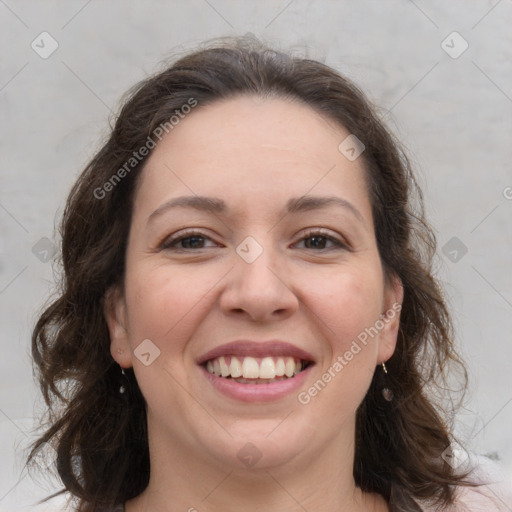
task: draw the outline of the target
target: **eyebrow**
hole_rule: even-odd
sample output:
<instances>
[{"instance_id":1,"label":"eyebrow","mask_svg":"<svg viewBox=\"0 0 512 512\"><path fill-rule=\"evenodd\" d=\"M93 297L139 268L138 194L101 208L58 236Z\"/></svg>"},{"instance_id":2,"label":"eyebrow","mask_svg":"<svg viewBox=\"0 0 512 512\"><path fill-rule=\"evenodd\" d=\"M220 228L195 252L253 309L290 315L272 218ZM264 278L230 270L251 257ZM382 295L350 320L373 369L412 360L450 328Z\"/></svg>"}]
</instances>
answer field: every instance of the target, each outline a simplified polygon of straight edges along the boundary
<instances>
[{"instance_id":1,"label":"eyebrow","mask_svg":"<svg viewBox=\"0 0 512 512\"><path fill-rule=\"evenodd\" d=\"M342 198L335 196L305 196L297 198L292 198L287 201L286 210L286 214L291 214L326 208L332 206L337 206L345 208L349 211L363 224L365 224L364 218L357 208L350 202ZM221 199L212 197L200 196L182 196L171 199L160 206L148 217L148 223L153 219L174 208L189 208L201 211L206 211L216 214L225 213L228 209L226 203Z\"/></svg>"},{"instance_id":2,"label":"eyebrow","mask_svg":"<svg viewBox=\"0 0 512 512\"><path fill-rule=\"evenodd\" d=\"M166 202L157 208L148 218L148 223L153 219L171 209L181 207L195 209L201 211L208 211L214 213L224 213L227 209L226 203L223 200L216 198L201 196L182 196L180 197L174 198Z\"/></svg>"},{"instance_id":3,"label":"eyebrow","mask_svg":"<svg viewBox=\"0 0 512 512\"><path fill-rule=\"evenodd\" d=\"M357 208L350 202L342 198L335 196L300 196L302 197L290 199L287 203L287 213L295 213L319 209L326 208L330 206L338 206L347 209L363 224L365 224L364 218Z\"/></svg>"}]
</instances>

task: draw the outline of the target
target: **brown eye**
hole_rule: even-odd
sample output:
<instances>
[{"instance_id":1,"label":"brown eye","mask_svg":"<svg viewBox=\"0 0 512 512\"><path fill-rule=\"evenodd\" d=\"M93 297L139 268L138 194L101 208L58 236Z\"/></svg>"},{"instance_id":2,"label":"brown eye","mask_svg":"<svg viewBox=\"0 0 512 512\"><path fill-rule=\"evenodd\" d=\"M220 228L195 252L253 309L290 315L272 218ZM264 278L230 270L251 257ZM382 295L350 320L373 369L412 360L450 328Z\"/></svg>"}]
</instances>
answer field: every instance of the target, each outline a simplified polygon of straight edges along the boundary
<instances>
[{"instance_id":1,"label":"brown eye","mask_svg":"<svg viewBox=\"0 0 512 512\"><path fill-rule=\"evenodd\" d=\"M309 249L325 249L328 242L332 242L332 240L330 240L326 237L322 236L312 236L304 239L305 243L305 247Z\"/></svg>"},{"instance_id":2,"label":"brown eye","mask_svg":"<svg viewBox=\"0 0 512 512\"><path fill-rule=\"evenodd\" d=\"M340 240L331 235L326 234L322 231L314 231L310 232L299 241L298 244L305 244L298 247L304 249L319 250L324 250L341 249L346 248L346 244L345 244Z\"/></svg>"},{"instance_id":3,"label":"brown eye","mask_svg":"<svg viewBox=\"0 0 512 512\"><path fill-rule=\"evenodd\" d=\"M186 233L181 236L170 237L162 243L162 249L175 250L195 250L218 246L210 238L200 233ZM212 244L207 246L208 241Z\"/></svg>"},{"instance_id":4,"label":"brown eye","mask_svg":"<svg viewBox=\"0 0 512 512\"><path fill-rule=\"evenodd\" d=\"M203 248L204 246L204 241L205 241L204 237L198 236L192 236L184 238L178 241L181 245L181 248L192 249Z\"/></svg>"}]
</instances>

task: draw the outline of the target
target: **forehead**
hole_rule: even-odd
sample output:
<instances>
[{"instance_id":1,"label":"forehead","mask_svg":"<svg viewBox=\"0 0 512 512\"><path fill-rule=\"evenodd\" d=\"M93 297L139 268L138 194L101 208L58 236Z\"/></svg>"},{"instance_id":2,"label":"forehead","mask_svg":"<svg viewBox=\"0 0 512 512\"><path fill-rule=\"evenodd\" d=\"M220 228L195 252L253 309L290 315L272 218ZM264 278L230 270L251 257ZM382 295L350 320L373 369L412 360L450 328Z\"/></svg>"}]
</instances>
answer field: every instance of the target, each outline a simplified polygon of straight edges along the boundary
<instances>
[{"instance_id":1,"label":"forehead","mask_svg":"<svg viewBox=\"0 0 512 512\"><path fill-rule=\"evenodd\" d=\"M230 198L234 201L259 203L262 207L275 201L280 208L283 196L301 196L312 190L316 194L337 192L359 197L351 198L364 202L366 198L365 174L361 158L351 162L338 151L339 144L350 134L346 129L302 102L279 98L264 98L249 96L242 96L217 102L203 107L199 105L170 131L155 148L147 161L139 183L136 205L154 204L172 196L196 194Z\"/></svg>"},{"instance_id":2,"label":"forehead","mask_svg":"<svg viewBox=\"0 0 512 512\"><path fill-rule=\"evenodd\" d=\"M167 150L180 148L182 153L196 149L214 150L217 157L243 159L246 149L255 149L253 156L259 154L263 157L270 153L281 153L292 152L299 157L308 159L314 157L327 160L330 153L336 153L341 134L349 135L345 129L319 113L303 102L282 98L264 98L245 95L218 101L203 107L199 106L181 121L154 151L153 160Z\"/></svg>"}]
</instances>

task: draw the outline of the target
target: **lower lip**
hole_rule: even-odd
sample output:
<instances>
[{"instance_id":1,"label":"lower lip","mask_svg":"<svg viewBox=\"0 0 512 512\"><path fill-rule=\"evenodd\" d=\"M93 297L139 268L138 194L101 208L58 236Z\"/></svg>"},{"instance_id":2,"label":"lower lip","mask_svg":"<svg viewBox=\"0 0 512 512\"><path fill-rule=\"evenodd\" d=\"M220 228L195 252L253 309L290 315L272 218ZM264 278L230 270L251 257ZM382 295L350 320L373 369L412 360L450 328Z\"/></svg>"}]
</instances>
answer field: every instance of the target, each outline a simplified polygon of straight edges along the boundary
<instances>
[{"instance_id":1,"label":"lower lip","mask_svg":"<svg viewBox=\"0 0 512 512\"><path fill-rule=\"evenodd\" d=\"M312 364L295 376L291 378L270 383L258 384L247 384L236 382L236 380L219 377L209 372L201 365L201 369L206 377L216 390L229 397L244 402L268 402L277 400L286 396L297 390L301 386L308 375L313 366Z\"/></svg>"}]
</instances>

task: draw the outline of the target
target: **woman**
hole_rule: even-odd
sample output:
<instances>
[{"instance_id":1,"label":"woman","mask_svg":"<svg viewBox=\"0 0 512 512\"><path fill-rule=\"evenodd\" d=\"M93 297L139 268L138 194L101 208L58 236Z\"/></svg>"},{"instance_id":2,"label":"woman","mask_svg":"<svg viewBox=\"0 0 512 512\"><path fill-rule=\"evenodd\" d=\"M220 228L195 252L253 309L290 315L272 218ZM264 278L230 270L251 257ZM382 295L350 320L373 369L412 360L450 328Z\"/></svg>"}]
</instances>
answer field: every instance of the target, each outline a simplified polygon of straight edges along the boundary
<instances>
[{"instance_id":1,"label":"woman","mask_svg":"<svg viewBox=\"0 0 512 512\"><path fill-rule=\"evenodd\" d=\"M240 38L186 56L161 73L138 85L121 111L110 138L80 176L69 197L62 224L63 293L42 314L33 333L33 354L45 400L53 407L46 432L33 447L32 459L46 442L55 448L58 474L80 511L123 510L130 512L249 510L374 511L459 510L461 489L473 486L466 466L454 463L447 415L436 400L448 369L465 370L453 347L449 315L429 265L436 242L420 211L411 208L415 184L407 159L356 86L323 64L274 52L254 41Z\"/></svg>"}]
</instances>

